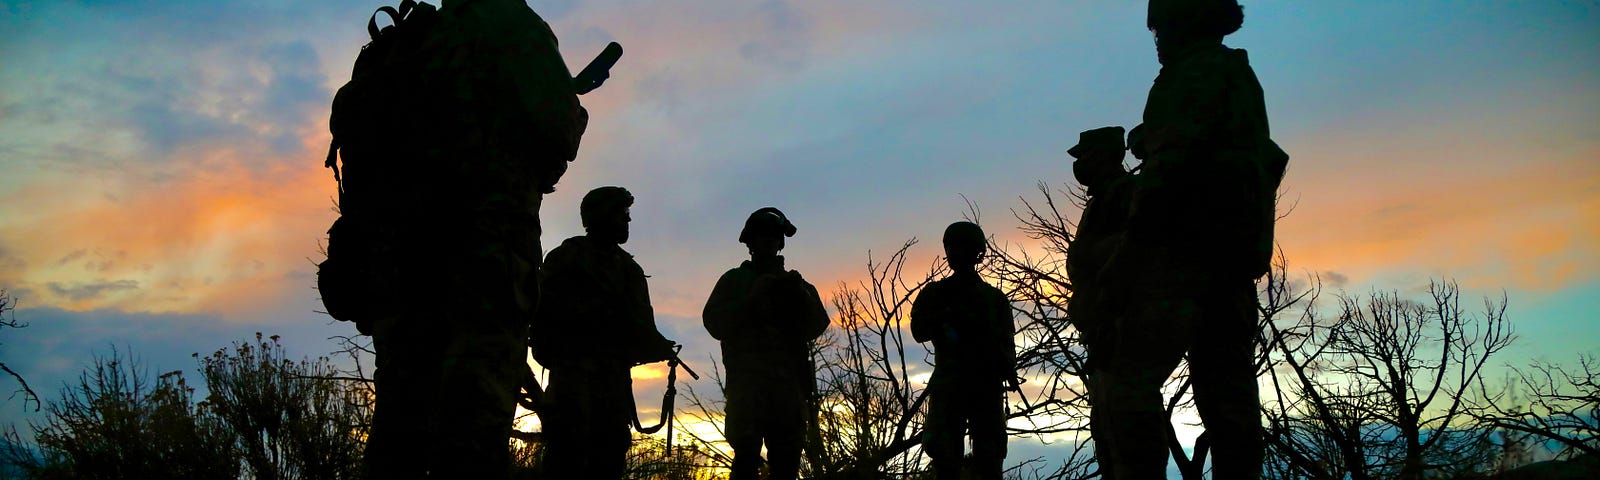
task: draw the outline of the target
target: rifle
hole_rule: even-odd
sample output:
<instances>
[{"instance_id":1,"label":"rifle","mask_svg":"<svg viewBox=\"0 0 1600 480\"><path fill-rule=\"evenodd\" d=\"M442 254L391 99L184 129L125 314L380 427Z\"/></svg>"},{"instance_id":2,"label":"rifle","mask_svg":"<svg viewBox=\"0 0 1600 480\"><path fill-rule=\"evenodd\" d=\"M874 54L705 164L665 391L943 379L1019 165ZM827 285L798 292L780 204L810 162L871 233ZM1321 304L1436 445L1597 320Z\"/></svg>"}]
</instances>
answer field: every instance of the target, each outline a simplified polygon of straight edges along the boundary
<instances>
[{"instance_id":1,"label":"rifle","mask_svg":"<svg viewBox=\"0 0 1600 480\"><path fill-rule=\"evenodd\" d=\"M672 445L673 427L673 414L675 407L677 369L681 367L695 380L700 380L699 375L678 356L684 346L674 344L672 356L668 359L669 371L666 390L664 394L660 420L655 425L647 427L643 426L637 415L637 408L630 394L628 398L633 413L632 424L636 431L646 434L653 434L665 427L667 431L667 439L666 453L670 458ZM543 415L541 409L544 405L544 392L530 366L525 371L521 394L516 402L524 408Z\"/></svg>"},{"instance_id":2,"label":"rifle","mask_svg":"<svg viewBox=\"0 0 1600 480\"><path fill-rule=\"evenodd\" d=\"M636 431L646 434L653 434L665 426L667 430L666 441L666 456L670 459L672 446L673 426L673 415L675 407L677 368L681 366L694 380L699 380L699 376L677 355L682 351L683 345L674 345L672 358L668 359L669 371L666 390L663 396L663 404L660 412L661 418L656 425L648 427L643 426L637 416L637 407L634 408L633 425Z\"/></svg>"},{"instance_id":3,"label":"rifle","mask_svg":"<svg viewBox=\"0 0 1600 480\"><path fill-rule=\"evenodd\" d=\"M605 80L609 78L609 70L616 64L623 52L621 45L616 42L610 42L590 63L572 79L575 93L579 95L585 94L601 86Z\"/></svg>"}]
</instances>

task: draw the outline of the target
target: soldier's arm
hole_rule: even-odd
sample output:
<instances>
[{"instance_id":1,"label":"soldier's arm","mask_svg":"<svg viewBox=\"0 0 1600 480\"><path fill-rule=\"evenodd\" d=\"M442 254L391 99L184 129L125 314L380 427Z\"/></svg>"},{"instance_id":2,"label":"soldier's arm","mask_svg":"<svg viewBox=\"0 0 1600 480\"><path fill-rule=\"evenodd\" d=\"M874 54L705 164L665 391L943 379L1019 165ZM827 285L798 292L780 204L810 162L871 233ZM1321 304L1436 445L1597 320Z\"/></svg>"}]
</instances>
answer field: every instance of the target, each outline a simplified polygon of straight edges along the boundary
<instances>
[{"instance_id":1,"label":"soldier's arm","mask_svg":"<svg viewBox=\"0 0 1600 480\"><path fill-rule=\"evenodd\" d=\"M802 281L801 283L805 292L803 294L806 299L806 307L805 324L803 325L802 336L807 339L815 339L825 332L830 322L827 312L815 287L808 282Z\"/></svg>"},{"instance_id":2,"label":"soldier's arm","mask_svg":"<svg viewBox=\"0 0 1600 480\"><path fill-rule=\"evenodd\" d=\"M572 76L559 51L557 39L548 24L531 11L526 11L541 28L509 32L516 40L515 50L521 61L502 64L518 95L512 99L523 108L523 135L540 175L541 190L548 194L567 169L567 164L575 159L589 120L588 111L583 108L573 87Z\"/></svg>"},{"instance_id":3,"label":"soldier's arm","mask_svg":"<svg viewBox=\"0 0 1600 480\"><path fill-rule=\"evenodd\" d=\"M650 302L648 288L642 270L637 270L635 280L640 293L639 305L634 306L636 316L633 322L635 345L632 346L638 354L635 358L635 362L642 364L669 360L675 354L673 350L674 342L666 338L660 331L654 317L653 306Z\"/></svg>"},{"instance_id":4,"label":"soldier's arm","mask_svg":"<svg viewBox=\"0 0 1600 480\"><path fill-rule=\"evenodd\" d=\"M939 302L937 294L930 294L935 288L935 284L930 283L921 291L913 302L910 318L910 327L914 340L918 342L930 342L942 333L945 319L941 312L935 312Z\"/></svg>"},{"instance_id":5,"label":"soldier's arm","mask_svg":"<svg viewBox=\"0 0 1600 480\"><path fill-rule=\"evenodd\" d=\"M1229 64L1229 82L1227 82L1227 112L1229 120L1224 127L1224 133L1252 147L1273 135L1267 123L1267 102L1261 89L1261 81L1256 76L1256 70L1250 68L1250 59L1246 59L1245 51L1238 51L1237 58Z\"/></svg>"},{"instance_id":6,"label":"soldier's arm","mask_svg":"<svg viewBox=\"0 0 1600 480\"><path fill-rule=\"evenodd\" d=\"M994 318L1000 319L994 327L997 338L997 367L1001 372L1005 381L1014 383L1016 369L1014 312L1012 306L1002 293L996 289L992 308L994 312Z\"/></svg>"},{"instance_id":7,"label":"soldier's arm","mask_svg":"<svg viewBox=\"0 0 1600 480\"><path fill-rule=\"evenodd\" d=\"M748 302L747 295L748 286L741 279L737 269L727 272L719 279L708 299L702 314L704 327L711 336L719 340L725 340L733 336L745 317Z\"/></svg>"}]
</instances>

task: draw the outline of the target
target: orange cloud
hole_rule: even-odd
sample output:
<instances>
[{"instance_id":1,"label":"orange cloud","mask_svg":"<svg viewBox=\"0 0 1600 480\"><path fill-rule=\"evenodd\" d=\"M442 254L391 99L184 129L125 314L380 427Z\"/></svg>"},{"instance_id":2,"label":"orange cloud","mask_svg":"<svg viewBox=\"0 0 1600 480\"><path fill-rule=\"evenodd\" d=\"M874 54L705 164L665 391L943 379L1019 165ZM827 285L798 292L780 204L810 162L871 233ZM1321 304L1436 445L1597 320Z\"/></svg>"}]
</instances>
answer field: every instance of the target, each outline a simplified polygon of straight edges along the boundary
<instances>
[{"instance_id":1,"label":"orange cloud","mask_svg":"<svg viewBox=\"0 0 1600 480\"><path fill-rule=\"evenodd\" d=\"M1573 284L1600 268L1600 215L1600 166L1593 163L1600 150L1538 156L1539 163L1525 164L1463 161L1449 172L1431 174L1421 167L1352 168L1357 173L1288 182L1291 200L1298 197L1298 208L1278 224L1278 239L1293 264L1318 271L1336 271L1355 277L1368 277L1383 271L1404 271L1459 278L1464 284L1485 288L1529 288L1547 290ZM1300 158L1315 157L1324 164L1341 164L1345 160L1336 149L1310 149ZM1464 145L1460 151L1432 152L1435 158L1472 158L1474 145ZM1512 158L1509 153L1492 150L1484 156ZM1432 168L1451 162L1430 161Z\"/></svg>"},{"instance_id":2,"label":"orange cloud","mask_svg":"<svg viewBox=\"0 0 1600 480\"><path fill-rule=\"evenodd\" d=\"M227 146L195 145L177 149L181 171L167 179L148 180L133 176L103 179L81 177L55 180L20 191L5 201L9 205L29 204L31 212L5 224L3 236L13 254L26 260L25 268L4 273L0 281L32 292L31 305L80 310L110 308L131 311L172 312L241 312L282 299L287 292L310 288L311 259L319 258L317 241L331 220L332 181L311 155L257 159Z\"/></svg>"}]
</instances>

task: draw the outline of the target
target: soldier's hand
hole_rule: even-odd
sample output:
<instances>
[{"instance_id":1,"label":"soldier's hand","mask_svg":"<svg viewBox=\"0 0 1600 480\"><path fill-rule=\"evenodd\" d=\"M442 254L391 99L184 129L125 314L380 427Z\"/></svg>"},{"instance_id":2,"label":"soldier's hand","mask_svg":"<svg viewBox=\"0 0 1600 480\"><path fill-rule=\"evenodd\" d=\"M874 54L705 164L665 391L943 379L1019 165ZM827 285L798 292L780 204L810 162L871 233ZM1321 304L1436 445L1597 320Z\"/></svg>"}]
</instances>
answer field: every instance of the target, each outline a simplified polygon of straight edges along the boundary
<instances>
[{"instance_id":1,"label":"soldier's hand","mask_svg":"<svg viewBox=\"0 0 1600 480\"><path fill-rule=\"evenodd\" d=\"M769 274L760 274L753 282L748 294L751 298L760 298L766 296L774 288L777 281L777 275Z\"/></svg>"},{"instance_id":2,"label":"soldier's hand","mask_svg":"<svg viewBox=\"0 0 1600 480\"><path fill-rule=\"evenodd\" d=\"M660 362L669 360L676 356L675 343L669 340L663 338L645 347L639 359L639 363L643 364Z\"/></svg>"}]
</instances>

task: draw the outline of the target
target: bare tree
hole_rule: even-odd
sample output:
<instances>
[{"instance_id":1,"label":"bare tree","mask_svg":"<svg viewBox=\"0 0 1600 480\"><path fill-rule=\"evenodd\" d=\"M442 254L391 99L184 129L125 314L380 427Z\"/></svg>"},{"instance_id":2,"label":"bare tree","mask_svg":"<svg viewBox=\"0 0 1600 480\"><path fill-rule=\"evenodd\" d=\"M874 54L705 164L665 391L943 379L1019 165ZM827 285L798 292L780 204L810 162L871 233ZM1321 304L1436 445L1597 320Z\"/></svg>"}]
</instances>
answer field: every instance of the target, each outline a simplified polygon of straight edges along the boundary
<instances>
[{"instance_id":1,"label":"bare tree","mask_svg":"<svg viewBox=\"0 0 1600 480\"><path fill-rule=\"evenodd\" d=\"M1024 319L1018 331L1027 347L1019 355L1019 371L1037 385L1029 404L1053 422L1040 431L1073 432L1078 440L1055 478L1098 476L1098 465L1093 462L1089 430L1089 418L1093 406L1081 380L1085 374L1088 358L1083 343L1082 330L1067 310L1075 288L1068 272L1069 250L1076 238L1077 225L1073 219L1088 203L1087 192L1080 187L1068 187L1057 190L1042 182L1037 187L1039 199L1020 198L1021 206L1012 210L1012 215L1022 224L1019 228L1033 243L1029 245L992 245L995 257L986 270L999 280ZM1204 434L1197 441L1192 455L1184 450L1177 436L1175 426L1169 422L1167 447L1185 479L1201 479L1208 447ZM1191 385L1186 364L1182 364L1169 379L1164 391L1171 392L1164 404L1168 417L1193 408Z\"/></svg>"},{"instance_id":2,"label":"bare tree","mask_svg":"<svg viewBox=\"0 0 1600 480\"><path fill-rule=\"evenodd\" d=\"M1404 299L1396 292L1375 292L1365 299L1348 294L1339 297L1340 314L1329 322L1318 319L1314 308L1307 308L1296 323L1285 328L1270 324L1273 355L1282 365L1270 375L1278 392L1266 410L1269 438L1277 462L1270 471L1300 478L1387 478L1414 479L1482 470L1489 463L1488 430L1471 418L1471 396L1490 358L1514 340L1504 319L1506 300L1486 301L1482 316L1468 313L1460 305L1459 288L1452 282L1433 282L1425 302Z\"/></svg>"},{"instance_id":3,"label":"bare tree","mask_svg":"<svg viewBox=\"0 0 1600 480\"><path fill-rule=\"evenodd\" d=\"M1526 369L1513 369L1503 388L1495 392L1484 382L1480 383L1480 399L1474 414L1478 419L1494 427L1521 433L1558 443L1561 457L1587 456L1600 459L1600 360L1592 354L1579 355L1577 366L1569 367L1547 362L1535 362Z\"/></svg>"},{"instance_id":4,"label":"bare tree","mask_svg":"<svg viewBox=\"0 0 1600 480\"><path fill-rule=\"evenodd\" d=\"M730 449L726 447L724 426L725 404L722 394L725 390L725 383L720 366L713 357L708 359L712 367L707 375L716 394L715 398L701 393L691 385L685 385L683 392L685 399L684 414L697 424L710 426L712 432L708 435L702 435L687 428L679 438L686 439L690 446L703 454L701 468L711 471L729 471L732 466L732 454Z\"/></svg>"},{"instance_id":5,"label":"bare tree","mask_svg":"<svg viewBox=\"0 0 1600 480\"><path fill-rule=\"evenodd\" d=\"M1019 197L1020 207L1012 209L1012 214L1020 223L1019 230L1032 241L1033 245L991 244L992 257L984 269L985 274L995 278L1019 314L1017 362L1019 374L1028 381L1020 394L1024 407L1021 417L1029 420L1031 428L1013 432L1043 438L1058 434L1075 440L1059 466L1048 478L1088 478L1100 475L1091 450L1089 421L1092 405L1083 381L1088 358L1083 344L1082 331L1067 311L1074 288L1068 270L1068 250L1074 240L1077 226L1072 217L1087 204L1086 192L1080 188L1052 189L1041 181L1036 187L1040 196L1035 202ZM1187 405L1186 392L1181 392L1168 402L1169 410ZM969 216L977 219L977 207L969 205Z\"/></svg>"},{"instance_id":6,"label":"bare tree","mask_svg":"<svg viewBox=\"0 0 1600 480\"><path fill-rule=\"evenodd\" d=\"M810 475L820 478L876 478L905 475L923 470L919 453L912 450L920 444L921 414L928 392L911 377L919 362L908 357L906 337L911 304L917 292L946 270L938 263L930 266L926 274L908 278L904 271L907 253L916 241L907 241L883 263L876 262L869 253L867 268L870 279L855 288L841 284L832 297L837 317L836 326L813 355L818 368L819 387L812 403L817 416L809 427L805 458Z\"/></svg>"},{"instance_id":7,"label":"bare tree","mask_svg":"<svg viewBox=\"0 0 1600 480\"><path fill-rule=\"evenodd\" d=\"M22 395L24 409L30 401L34 406L34 411L39 411L42 405L37 394L20 374L11 369L8 365L0 360L0 369L19 383L18 390L14 392L11 398L15 398L16 395ZM5 289L0 289L0 330L23 328L28 324L17 321L14 315L15 304L16 300Z\"/></svg>"}]
</instances>

